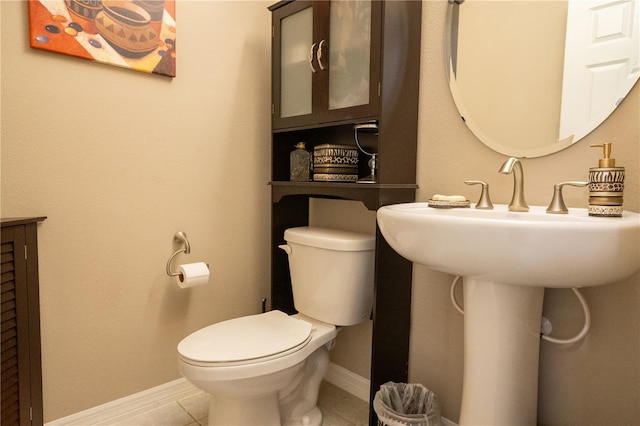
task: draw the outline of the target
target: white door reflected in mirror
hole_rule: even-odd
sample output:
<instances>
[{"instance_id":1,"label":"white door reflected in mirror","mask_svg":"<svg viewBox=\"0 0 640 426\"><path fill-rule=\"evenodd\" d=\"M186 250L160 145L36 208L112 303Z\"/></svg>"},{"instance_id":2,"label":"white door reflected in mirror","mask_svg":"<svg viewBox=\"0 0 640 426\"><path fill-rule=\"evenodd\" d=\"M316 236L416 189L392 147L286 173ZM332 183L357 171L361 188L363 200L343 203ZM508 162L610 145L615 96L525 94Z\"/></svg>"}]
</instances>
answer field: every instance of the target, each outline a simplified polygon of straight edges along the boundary
<instances>
[{"instance_id":1,"label":"white door reflected in mirror","mask_svg":"<svg viewBox=\"0 0 640 426\"><path fill-rule=\"evenodd\" d=\"M640 13L637 2L612 0L597 1L577 1L569 1L567 23L560 123L560 139L571 138L578 141L611 114L633 86L640 72L640 44L638 17Z\"/></svg>"}]
</instances>

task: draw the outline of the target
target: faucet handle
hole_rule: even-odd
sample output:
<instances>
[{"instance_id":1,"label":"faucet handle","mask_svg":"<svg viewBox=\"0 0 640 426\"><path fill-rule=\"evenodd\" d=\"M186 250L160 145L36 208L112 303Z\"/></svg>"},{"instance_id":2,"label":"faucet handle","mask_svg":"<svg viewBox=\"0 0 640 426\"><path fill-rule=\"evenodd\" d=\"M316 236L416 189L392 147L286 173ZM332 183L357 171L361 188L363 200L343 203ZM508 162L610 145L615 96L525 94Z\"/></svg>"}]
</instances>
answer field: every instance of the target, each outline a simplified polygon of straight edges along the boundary
<instances>
[{"instance_id":1,"label":"faucet handle","mask_svg":"<svg viewBox=\"0 0 640 426\"><path fill-rule=\"evenodd\" d=\"M554 185L554 192L552 200L550 204L546 210L547 213L556 214L567 214L568 210L564 202L562 192L563 185L567 185L579 187L583 187L589 185L589 182L581 181L566 181Z\"/></svg>"},{"instance_id":2,"label":"faucet handle","mask_svg":"<svg viewBox=\"0 0 640 426\"><path fill-rule=\"evenodd\" d=\"M477 184L482 186L480 198L475 207L477 209L486 209L490 210L493 209L493 205L490 199L489 192L489 184L483 181L477 180L468 180L463 182L468 185L475 185Z\"/></svg>"}]
</instances>

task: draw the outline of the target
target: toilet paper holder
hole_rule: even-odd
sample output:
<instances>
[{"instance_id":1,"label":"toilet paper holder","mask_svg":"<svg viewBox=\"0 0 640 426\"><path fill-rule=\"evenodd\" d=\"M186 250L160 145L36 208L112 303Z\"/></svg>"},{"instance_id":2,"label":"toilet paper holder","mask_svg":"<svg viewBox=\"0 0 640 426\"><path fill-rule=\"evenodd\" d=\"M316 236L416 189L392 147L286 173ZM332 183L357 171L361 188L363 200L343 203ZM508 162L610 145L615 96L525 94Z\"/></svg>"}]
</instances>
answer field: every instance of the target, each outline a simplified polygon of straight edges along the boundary
<instances>
[{"instance_id":1,"label":"toilet paper holder","mask_svg":"<svg viewBox=\"0 0 640 426\"><path fill-rule=\"evenodd\" d=\"M172 276L178 276L182 274L179 272L171 272L171 264L175 256L182 252L189 254L191 250L189 242L185 233L179 230L174 236L174 242L183 244L184 246L172 254L169 259L166 266L166 271L167 275Z\"/></svg>"}]
</instances>

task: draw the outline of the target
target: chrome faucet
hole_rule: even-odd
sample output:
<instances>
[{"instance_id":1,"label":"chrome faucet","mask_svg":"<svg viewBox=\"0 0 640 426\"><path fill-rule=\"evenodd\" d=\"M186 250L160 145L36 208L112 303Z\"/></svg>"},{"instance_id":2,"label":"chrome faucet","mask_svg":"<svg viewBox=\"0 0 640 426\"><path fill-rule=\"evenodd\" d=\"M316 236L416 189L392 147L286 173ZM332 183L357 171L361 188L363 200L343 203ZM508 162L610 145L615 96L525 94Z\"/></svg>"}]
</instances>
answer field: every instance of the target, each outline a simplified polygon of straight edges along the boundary
<instances>
[{"instance_id":1,"label":"chrome faucet","mask_svg":"<svg viewBox=\"0 0 640 426\"><path fill-rule=\"evenodd\" d=\"M513 174L514 180L514 187L512 199L508 207L508 211L525 212L529 212L529 207L526 202L524 196L524 176L521 162L515 157L508 158L499 170L500 173L505 174Z\"/></svg>"}]
</instances>

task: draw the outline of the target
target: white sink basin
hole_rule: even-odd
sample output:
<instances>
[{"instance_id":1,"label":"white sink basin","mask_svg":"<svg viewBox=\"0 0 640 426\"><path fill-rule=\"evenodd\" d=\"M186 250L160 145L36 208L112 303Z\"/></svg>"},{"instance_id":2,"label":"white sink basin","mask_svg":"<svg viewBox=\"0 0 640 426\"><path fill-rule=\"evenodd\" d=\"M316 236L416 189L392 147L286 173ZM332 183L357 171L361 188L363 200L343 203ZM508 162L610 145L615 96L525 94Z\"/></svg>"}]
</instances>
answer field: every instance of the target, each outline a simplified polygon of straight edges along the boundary
<instances>
[{"instance_id":1,"label":"white sink basin","mask_svg":"<svg viewBox=\"0 0 640 426\"><path fill-rule=\"evenodd\" d=\"M608 284L622 280L640 269L640 214L625 212L622 218L589 217L585 209L571 209L567 215L547 214L544 207L531 207L527 213L509 212L506 205L496 205L494 210L478 210L473 208L440 209L428 207L427 203L411 203L381 207L377 213L378 226L389 245L403 257L436 270L464 277L464 370L459 425L524 425L535 426L537 422L538 372L541 318L545 287L582 287Z\"/></svg>"},{"instance_id":2,"label":"white sink basin","mask_svg":"<svg viewBox=\"0 0 640 426\"><path fill-rule=\"evenodd\" d=\"M493 210L480 210L472 208L441 209L428 207L426 203L410 203L386 206L378 209L377 218L380 230L390 246L402 256L412 261L442 272L503 284L540 287L582 287L602 285L617 282L640 270L640 214L628 212L617 218L589 217L586 209L573 208L568 214L547 214L544 207L533 206L527 213L509 212L506 205L495 205Z\"/></svg>"}]
</instances>

